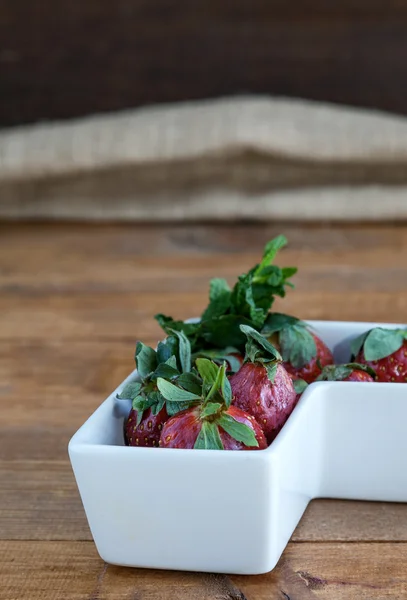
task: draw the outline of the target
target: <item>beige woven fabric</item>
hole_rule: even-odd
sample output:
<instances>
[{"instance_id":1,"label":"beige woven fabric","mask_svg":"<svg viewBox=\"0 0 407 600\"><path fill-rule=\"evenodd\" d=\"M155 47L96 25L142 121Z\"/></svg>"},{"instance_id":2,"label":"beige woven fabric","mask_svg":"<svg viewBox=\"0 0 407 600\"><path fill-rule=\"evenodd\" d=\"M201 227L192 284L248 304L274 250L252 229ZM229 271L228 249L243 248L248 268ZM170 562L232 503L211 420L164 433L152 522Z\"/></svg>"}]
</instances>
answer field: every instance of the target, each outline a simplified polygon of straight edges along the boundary
<instances>
[{"instance_id":1,"label":"beige woven fabric","mask_svg":"<svg viewBox=\"0 0 407 600\"><path fill-rule=\"evenodd\" d=\"M370 220L407 219L407 118L298 100L242 97L148 108L60 123L41 124L0 132L0 217L141 220L210 219L357 219Z\"/></svg>"}]
</instances>

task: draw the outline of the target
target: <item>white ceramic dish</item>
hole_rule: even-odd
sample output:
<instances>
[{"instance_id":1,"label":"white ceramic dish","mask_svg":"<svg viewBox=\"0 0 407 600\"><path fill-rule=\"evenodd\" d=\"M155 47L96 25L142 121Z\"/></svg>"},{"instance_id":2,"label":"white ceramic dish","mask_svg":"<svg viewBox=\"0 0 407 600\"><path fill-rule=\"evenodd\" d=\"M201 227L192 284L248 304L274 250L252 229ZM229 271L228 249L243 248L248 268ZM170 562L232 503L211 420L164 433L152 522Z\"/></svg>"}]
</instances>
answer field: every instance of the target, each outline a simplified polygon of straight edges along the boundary
<instances>
[{"instance_id":1,"label":"white ceramic dish","mask_svg":"<svg viewBox=\"0 0 407 600\"><path fill-rule=\"evenodd\" d=\"M137 375L134 371L105 401L76 433L69 443L69 454L87 517L99 553L106 562L127 566L244 574L261 574L274 568L310 500L316 497L407 502L407 384L322 382L309 386L281 432L272 444L264 451L226 451L184 450L124 447L123 442L123 416L117 408L116 394ZM379 324L312 321L310 323L332 349L338 362L348 362L350 339ZM380 324L385 327L401 327L397 325Z\"/></svg>"}]
</instances>

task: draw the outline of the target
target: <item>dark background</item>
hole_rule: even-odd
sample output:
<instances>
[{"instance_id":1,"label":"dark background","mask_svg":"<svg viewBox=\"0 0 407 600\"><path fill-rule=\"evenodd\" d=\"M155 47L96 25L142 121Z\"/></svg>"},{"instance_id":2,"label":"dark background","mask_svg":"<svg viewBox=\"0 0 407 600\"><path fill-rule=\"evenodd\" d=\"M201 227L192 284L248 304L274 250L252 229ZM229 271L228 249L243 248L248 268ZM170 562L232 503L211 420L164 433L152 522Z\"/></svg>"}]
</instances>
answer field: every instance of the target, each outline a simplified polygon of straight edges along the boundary
<instances>
[{"instance_id":1,"label":"dark background","mask_svg":"<svg viewBox=\"0 0 407 600\"><path fill-rule=\"evenodd\" d=\"M47 119L66 118L154 103L252 93L293 96L382 109L407 114L407 0L232 0L226 3L219 0L57 0L0 0L0 127Z\"/></svg>"}]
</instances>

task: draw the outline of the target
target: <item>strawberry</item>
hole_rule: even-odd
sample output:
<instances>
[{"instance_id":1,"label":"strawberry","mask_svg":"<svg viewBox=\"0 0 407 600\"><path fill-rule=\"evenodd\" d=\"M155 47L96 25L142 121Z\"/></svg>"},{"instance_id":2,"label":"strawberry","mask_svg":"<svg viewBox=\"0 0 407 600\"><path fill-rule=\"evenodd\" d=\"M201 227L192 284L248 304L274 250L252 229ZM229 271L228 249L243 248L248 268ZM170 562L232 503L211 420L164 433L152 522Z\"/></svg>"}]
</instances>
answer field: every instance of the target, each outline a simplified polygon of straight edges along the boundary
<instances>
[{"instance_id":1,"label":"strawberry","mask_svg":"<svg viewBox=\"0 0 407 600\"><path fill-rule=\"evenodd\" d=\"M167 402L160 392L157 386L158 377L165 377L169 380L180 381L192 391L196 390L197 384L197 377L191 370L191 355L189 342L183 333L179 333L174 336L167 337L165 341L158 344L157 351L139 342L137 343L135 358L139 377L139 381L131 382L125 386L118 399L123 400L131 400L132 407L128 416L124 423L124 439L126 445L135 446L158 446L163 425L170 416L185 408L185 404L181 406L173 402Z\"/></svg>"},{"instance_id":2,"label":"strawberry","mask_svg":"<svg viewBox=\"0 0 407 600\"><path fill-rule=\"evenodd\" d=\"M148 408L143 414L139 422L139 411L133 408L130 413L125 423L125 441L126 445L135 446L158 446L162 429L164 424L169 418L165 406L155 414L153 408Z\"/></svg>"},{"instance_id":3,"label":"strawberry","mask_svg":"<svg viewBox=\"0 0 407 600\"><path fill-rule=\"evenodd\" d=\"M160 447L191 449L199 447L196 442L200 437L218 437L218 440L208 442L215 444L219 444L219 449L231 450L248 450L265 449L267 446L266 438L260 426L252 416L233 405L226 410L222 411L218 420L211 421L203 416L201 407L197 406L183 411L170 418L166 423L162 431L160 443ZM222 423L226 423L225 418L228 418L228 422L233 426L233 422L243 424L250 429L254 433L254 437L257 442L257 446L253 445L248 446L233 437L222 427ZM203 443L208 443L206 439Z\"/></svg>"},{"instance_id":4,"label":"strawberry","mask_svg":"<svg viewBox=\"0 0 407 600\"><path fill-rule=\"evenodd\" d=\"M316 381L343 381L366 382L374 382L376 374L371 368L365 365L357 363L346 363L348 364L334 365L328 365L324 367L320 375L318 376Z\"/></svg>"},{"instance_id":5,"label":"strawberry","mask_svg":"<svg viewBox=\"0 0 407 600\"><path fill-rule=\"evenodd\" d=\"M319 376L323 367L334 363L332 352L326 345L309 327L306 323L294 317L288 315L277 313L270 313L267 318L261 333L266 336L268 340L278 348L282 355L285 369L296 378L311 383Z\"/></svg>"},{"instance_id":6,"label":"strawberry","mask_svg":"<svg viewBox=\"0 0 407 600\"><path fill-rule=\"evenodd\" d=\"M192 393L162 378L158 379L157 384L162 395L170 402L187 403L194 402L194 406L187 408L169 419L165 424L162 430L160 440L160 446L166 448L245 450L263 449L268 446L262 429L252 416L231 405L232 395L230 384L226 376L226 363L221 368L206 358L199 358L196 362L201 379L201 387L199 395Z\"/></svg>"},{"instance_id":7,"label":"strawberry","mask_svg":"<svg viewBox=\"0 0 407 600\"><path fill-rule=\"evenodd\" d=\"M233 404L252 415L262 427L268 442L272 441L280 430L291 413L296 403L296 394L291 377L281 363L281 357L277 350L260 334L250 327L241 324L241 329L247 338L245 362L239 371L230 378L230 383L233 396Z\"/></svg>"},{"instance_id":8,"label":"strawberry","mask_svg":"<svg viewBox=\"0 0 407 600\"><path fill-rule=\"evenodd\" d=\"M357 338L352 342L351 349L352 356L356 361L366 365L375 371L376 375L375 380L381 382L392 382L407 383L407 329L387 329L378 327L370 330Z\"/></svg>"}]
</instances>

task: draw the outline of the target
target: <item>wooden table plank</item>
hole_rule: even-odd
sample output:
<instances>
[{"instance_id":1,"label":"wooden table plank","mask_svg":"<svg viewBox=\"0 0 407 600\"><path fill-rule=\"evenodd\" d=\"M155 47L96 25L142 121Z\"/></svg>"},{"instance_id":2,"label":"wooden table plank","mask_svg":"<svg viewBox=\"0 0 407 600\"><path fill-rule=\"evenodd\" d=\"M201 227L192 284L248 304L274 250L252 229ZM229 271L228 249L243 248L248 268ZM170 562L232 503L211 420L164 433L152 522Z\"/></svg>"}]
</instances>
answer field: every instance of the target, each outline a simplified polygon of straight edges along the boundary
<instances>
[{"instance_id":1,"label":"wooden table plank","mask_svg":"<svg viewBox=\"0 0 407 600\"><path fill-rule=\"evenodd\" d=\"M407 242L407 232L405 227L353 226L344 227L296 226L283 224L258 226L199 226L189 225L169 227L104 226L97 227L40 225L33 227L9 225L0 225L0 283L3 288L58 290L73 288L90 289L97 284L99 289L138 291L140 277L153 284L165 285L177 276L178 269L184 270L184 275L194 274L199 271L206 290L207 278L222 269L223 275L234 277L258 258L263 245L275 235L284 232L289 240L289 246L281 256L281 263L288 264L299 261L318 272L321 266L329 266L333 276L341 273L344 267L348 269L358 265L367 272L382 268L386 283L392 279L385 275L393 269L403 268Z\"/></svg>"},{"instance_id":2,"label":"wooden table plank","mask_svg":"<svg viewBox=\"0 0 407 600\"><path fill-rule=\"evenodd\" d=\"M252 223L173 223L169 225L161 223L144 223L140 225L132 223L108 224L34 223L19 223L5 222L0 224L0 240L21 263L20 268L25 269L33 251L42 255L52 262L62 256L82 254L92 261L105 254L112 257L139 255L160 257L172 255L200 255L210 257L215 254L257 253L260 246L273 237L283 232L290 241L290 248L296 251L312 250L319 255L329 248L339 251L352 250L382 249L405 246L407 237L405 224L345 223L347 224L278 222Z\"/></svg>"},{"instance_id":3,"label":"wooden table plank","mask_svg":"<svg viewBox=\"0 0 407 600\"><path fill-rule=\"evenodd\" d=\"M115 341L104 343L97 341L75 341L68 343L58 340L47 343L36 341L22 341L0 343L0 366L1 396L4 405L2 409L4 424L8 427L16 425L33 427L37 424L52 427L71 425L77 427L117 386L134 368L134 343Z\"/></svg>"},{"instance_id":4,"label":"wooden table plank","mask_svg":"<svg viewBox=\"0 0 407 600\"><path fill-rule=\"evenodd\" d=\"M39 600L64 600L68 598L79 600L168 600L222 600L311 600L317 598L341 600L356 598L360 600L404 600L407 596L407 543L379 543L315 543L289 544L276 569L268 574L256 576L233 576L133 569L105 565L98 556L92 542L38 542L2 541L0 545L0 575L1 579L0 600L22 599Z\"/></svg>"},{"instance_id":5,"label":"wooden table plank","mask_svg":"<svg viewBox=\"0 0 407 600\"><path fill-rule=\"evenodd\" d=\"M233 581L247 599L264 600L274 599L291 600L333 599L338 600L382 600L386 598L393 600L405 600L407 596L407 544L367 543L327 543L322 544L308 543L298 544L290 543L279 562L275 571L265 575L254 577L233 577Z\"/></svg>"},{"instance_id":6,"label":"wooden table plank","mask_svg":"<svg viewBox=\"0 0 407 600\"><path fill-rule=\"evenodd\" d=\"M84 256L80 254L57 257L42 256L34 250L29 264L23 264L1 245L0 267L1 271L0 288L4 292L16 292L22 296L37 296L43 301L46 294L69 294L73 292L86 291L101 295L120 292L149 293L207 293L209 279L215 276L224 277L233 283L239 275L261 259L262 245L258 244L257 252L231 255L161 257L140 257L135 254L129 257L114 257L103 256L83 264ZM406 290L406 281L402 276L404 272L404 259L407 247L394 247L380 251L371 249L338 251L327 248L321 248L321 255L313 251L300 251L289 248L279 257L278 264L285 266L298 266L299 272L295 279L297 289L306 293L319 289L326 291L343 291L344 283L350 292L376 291L396 292ZM376 275L380 270L382 280L379 287Z\"/></svg>"},{"instance_id":7,"label":"wooden table plank","mask_svg":"<svg viewBox=\"0 0 407 600\"><path fill-rule=\"evenodd\" d=\"M7 540L93 540L91 535L75 481L72 470L67 460L26 460L17 461L0 461L0 520L1 524L0 539Z\"/></svg>"},{"instance_id":8,"label":"wooden table plank","mask_svg":"<svg viewBox=\"0 0 407 600\"><path fill-rule=\"evenodd\" d=\"M153 343L163 335L153 316L160 311L180 319L200 315L207 299L207 289L203 287L202 292L166 292L164 303L157 293L106 293L59 295L50 293L43 297L15 294L3 294L0 299L0 341L35 340L48 343L52 340L69 340L70 344L78 340L102 340L112 344L117 340L127 340L132 343L139 338ZM299 290L288 295L283 301L277 299L274 310L282 310L305 319L372 320L384 322L404 322L407 314L407 287L389 292L373 289L369 291L349 291L344 276L342 291L328 291L321 289L315 284L315 289L310 291ZM399 288L404 283L405 277L399 277ZM377 273L375 286L380 287Z\"/></svg>"},{"instance_id":9,"label":"wooden table plank","mask_svg":"<svg viewBox=\"0 0 407 600\"><path fill-rule=\"evenodd\" d=\"M351 501L323 499L318 499L311 502L292 536L292 540L297 542L328 541L344 542L369 541L375 542L382 541L407 541L407 504Z\"/></svg>"}]
</instances>

